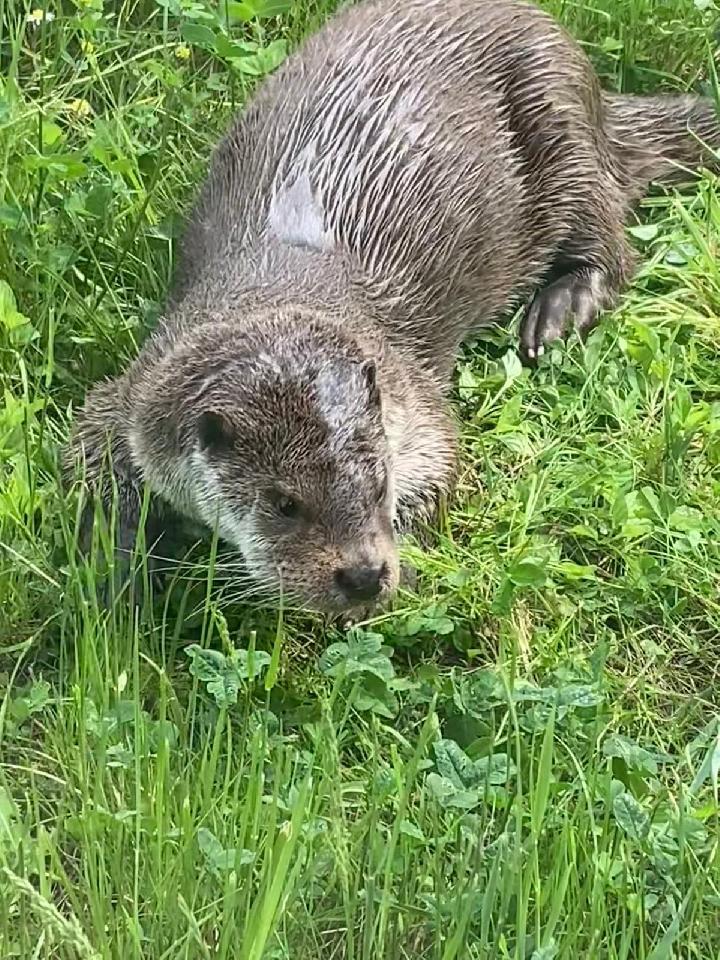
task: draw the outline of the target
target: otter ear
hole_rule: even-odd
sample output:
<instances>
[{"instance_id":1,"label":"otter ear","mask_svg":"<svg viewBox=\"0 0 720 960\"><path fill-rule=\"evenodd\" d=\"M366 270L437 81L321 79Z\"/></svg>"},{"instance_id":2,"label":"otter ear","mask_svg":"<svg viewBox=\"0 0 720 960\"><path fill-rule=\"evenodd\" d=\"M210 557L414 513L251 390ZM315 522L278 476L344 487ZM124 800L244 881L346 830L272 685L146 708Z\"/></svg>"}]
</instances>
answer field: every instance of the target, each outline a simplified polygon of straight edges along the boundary
<instances>
[{"instance_id":1,"label":"otter ear","mask_svg":"<svg viewBox=\"0 0 720 960\"><path fill-rule=\"evenodd\" d=\"M234 427L223 414L212 411L206 411L199 419L197 428L199 441L201 449L216 452L228 450L233 445L235 438Z\"/></svg>"},{"instance_id":2,"label":"otter ear","mask_svg":"<svg viewBox=\"0 0 720 960\"><path fill-rule=\"evenodd\" d=\"M376 406L380 404L381 395L379 386L377 380L377 369L376 362L371 359L363 362L361 368L368 392L369 399L372 406Z\"/></svg>"}]
</instances>

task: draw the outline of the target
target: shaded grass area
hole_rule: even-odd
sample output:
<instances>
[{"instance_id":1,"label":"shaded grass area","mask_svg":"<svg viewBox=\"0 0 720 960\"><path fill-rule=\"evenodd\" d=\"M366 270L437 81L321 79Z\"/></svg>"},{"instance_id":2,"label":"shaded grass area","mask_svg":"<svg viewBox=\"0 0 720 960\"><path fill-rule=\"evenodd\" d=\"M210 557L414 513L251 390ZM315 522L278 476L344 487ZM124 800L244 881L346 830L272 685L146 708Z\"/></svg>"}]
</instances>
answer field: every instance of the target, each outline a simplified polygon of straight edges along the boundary
<instances>
[{"instance_id":1,"label":"shaded grass area","mask_svg":"<svg viewBox=\"0 0 720 960\"><path fill-rule=\"evenodd\" d=\"M557 347L532 374L519 366L508 332L466 345L455 393L464 428L462 488L428 551L409 551L421 569L420 585L378 620L347 633L305 618L232 603L232 583L217 591L188 568L139 621L121 605L105 614L97 604L94 573L69 557L77 504L58 493L55 466L73 408L92 381L126 363L159 313L172 272L172 245L212 144L245 94L329 8L326 4L238 4L217 10L195 2L113 5L93 1L53 9L50 21L10 2L2 8L0 124L0 375L4 395L0 419L0 956L28 958L433 958L710 958L720 955L719 769L720 499L720 206L714 182L648 200L632 233L645 262L622 307L581 347ZM639 90L703 85L718 15L713 3L601 1L593 5L548 4L586 44L608 87Z\"/></svg>"}]
</instances>

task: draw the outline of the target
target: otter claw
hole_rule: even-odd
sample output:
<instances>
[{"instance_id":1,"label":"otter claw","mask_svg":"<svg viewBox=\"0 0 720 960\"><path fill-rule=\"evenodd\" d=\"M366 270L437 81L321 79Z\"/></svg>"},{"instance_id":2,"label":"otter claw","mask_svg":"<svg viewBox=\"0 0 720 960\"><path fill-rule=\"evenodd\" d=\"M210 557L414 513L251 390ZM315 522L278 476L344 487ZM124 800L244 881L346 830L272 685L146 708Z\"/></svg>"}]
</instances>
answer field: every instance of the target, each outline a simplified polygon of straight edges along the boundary
<instances>
[{"instance_id":1,"label":"otter claw","mask_svg":"<svg viewBox=\"0 0 720 960\"><path fill-rule=\"evenodd\" d=\"M521 347L527 359L534 360L543 356L547 344L564 337L572 323L582 338L597 325L600 312L606 305L607 296L605 279L601 271L596 271L571 273L563 276L537 292L526 313L521 326Z\"/></svg>"}]
</instances>

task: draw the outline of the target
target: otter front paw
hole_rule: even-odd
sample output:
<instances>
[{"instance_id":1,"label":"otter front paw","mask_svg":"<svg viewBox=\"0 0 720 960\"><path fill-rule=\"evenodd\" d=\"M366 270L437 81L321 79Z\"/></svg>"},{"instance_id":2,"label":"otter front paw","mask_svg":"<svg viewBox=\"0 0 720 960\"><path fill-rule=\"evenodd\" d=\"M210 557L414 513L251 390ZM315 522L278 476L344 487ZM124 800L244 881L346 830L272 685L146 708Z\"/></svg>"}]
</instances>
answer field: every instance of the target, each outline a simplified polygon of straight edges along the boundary
<instances>
[{"instance_id":1,"label":"otter front paw","mask_svg":"<svg viewBox=\"0 0 720 960\"><path fill-rule=\"evenodd\" d=\"M161 536L152 516L148 517L143 537L139 537L141 518L140 495L133 485L117 482L115 486L116 497L101 496L99 504L92 498L85 504L77 547L81 555L95 558L94 572L97 581L99 601L107 609L122 593L132 598L134 606L143 606L147 593L146 586L160 587L162 582L158 559L151 554ZM138 549L139 540L144 549L141 554Z\"/></svg>"}]
</instances>

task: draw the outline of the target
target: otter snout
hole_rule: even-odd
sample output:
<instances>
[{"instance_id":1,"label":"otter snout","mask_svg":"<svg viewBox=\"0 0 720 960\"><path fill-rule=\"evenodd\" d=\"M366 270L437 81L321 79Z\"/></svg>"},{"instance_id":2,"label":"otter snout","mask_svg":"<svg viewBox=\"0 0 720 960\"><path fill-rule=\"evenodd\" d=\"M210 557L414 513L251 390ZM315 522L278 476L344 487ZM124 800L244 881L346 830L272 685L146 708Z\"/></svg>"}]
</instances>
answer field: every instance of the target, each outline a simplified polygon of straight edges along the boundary
<instances>
[{"instance_id":1,"label":"otter snout","mask_svg":"<svg viewBox=\"0 0 720 960\"><path fill-rule=\"evenodd\" d=\"M335 581L344 597L352 604L358 602L374 600L378 598L389 578L390 571L387 563L383 562L380 566L374 566L362 565L337 569L335 573Z\"/></svg>"},{"instance_id":2,"label":"otter snout","mask_svg":"<svg viewBox=\"0 0 720 960\"><path fill-rule=\"evenodd\" d=\"M334 605L348 610L359 607L370 608L390 598L397 588L399 579L399 560L395 543L391 537L375 536L360 547L354 544L338 551L331 571L332 583L329 591L333 598Z\"/></svg>"}]
</instances>

